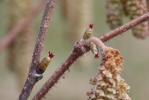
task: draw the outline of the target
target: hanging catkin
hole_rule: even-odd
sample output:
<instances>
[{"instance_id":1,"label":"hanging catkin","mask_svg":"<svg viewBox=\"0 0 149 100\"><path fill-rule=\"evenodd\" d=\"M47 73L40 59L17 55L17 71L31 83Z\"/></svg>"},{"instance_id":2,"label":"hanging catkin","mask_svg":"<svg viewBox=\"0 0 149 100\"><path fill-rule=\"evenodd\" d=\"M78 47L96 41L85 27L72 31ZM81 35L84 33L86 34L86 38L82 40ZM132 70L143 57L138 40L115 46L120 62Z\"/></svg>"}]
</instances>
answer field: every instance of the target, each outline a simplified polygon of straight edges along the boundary
<instances>
[{"instance_id":1,"label":"hanging catkin","mask_svg":"<svg viewBox=\"0 0 149 100\"><path fill-rule=\"evenodd\" d=\"M127 10L129 14L130 19L132 20L139 17L144 14L147 13L147 4L146 0L128 0L126 6L127 6ZM145 38L148 34L148 22L147 21L145 22L141 23L143 24L138 25L132 29L132 31L135 37L136 36L138 38Z\"/></svg>"},{"instance_id":2,"label":"hanging catkin","mask_svg":"<svg viewBox=\"0 0 149 100\"><path fill-rule=\"evenodd\" d=\"M87 100L131 100L131 99L128 94L130 87L120 75L123 68L123 60L122 56L121 56L119 51L110 47L108 47L104 49L102 53L102 60L98 70L98 74L95 77L91 78L90 83L91 84L93 85L93 88L92 88L87 92L88 98Z\"/></svg>"},{"instance_id":3,"label":"hanging catkin","mask_svg":"<svg viewBox=\"0 0 149 100\"><path fill-rule=\"evenodd\" d=\"M105 6L106 8L107 22L110 28L113 29L114 29L122 25L122 16L125 15L129 17L131 21L132 20L135 19L143 15L143 14L147 13L149 6L148 7L149 1L147 0L105 0L106 6ZM133 28L132 27L132 32L135 37L143 39L149 35L148 30L149 26L148 28L148 21L144 22L143 23L138 25Z\"/></svg>"},{"instance_id":4,"label":"hanging catkin","mask_svg":"<svg viewBox=\"0 0 149 100\"><path fill-rule=\"evenodd\" d=\"M61 3L61 9L62 7L61 11L64 19L65 19L66 23L66 36L69 41L70 41L73 45L75 41L80 40L80 38L82 35L87 26L91 23L93 15L92 12L92 7L93 1L91 0L62 0Z\"/></svg>"},{"instance_id":5,"label":"hanging catkin","mask_svg":"<svg viewBox=\"0 0 149 100\"><path fill-rule=\"evenodd\" d=\"M146 0L147 4L147 9L149 12L149 0Z\"/></svg>"},{"instance_id":6,"label":"hanging catkin","mask_svg":"<svg viewBox=\"0 0 149 100\"><path fill-rule=\"evenodd\" d=\"M106 5L105 3L106 11L106 19L108 24L111 29L114 29L120 26L121 24L122 26L122 19L123 9L122 5L121 0L107 0L105 1Z\"/></svg>"},{"instance_id":7,"label":"hanging catkin","mask_svg":"<svg viewBox=\"0 0 149 100\"><path fill-rule=\"evenodd\" d=\"M124 12L124 15L128 16L129 11L127 11L127 6L126 5L128 0L121 0L123 12Z\"/></svg>"},{"instance_id":8,"label":"hanging catkin","mask_svg":"<svg viewBox=\"0 0 149 100\"><path fill-rule=\"evenodd\" d=\"M22 89L22 85L23 86L28 73L29 66L31 58L30 54L31 52L32 43L30 42L32 41L31 26L26 26L21 32L10 44L8 50L8 66L16 75L18 82L19 85ZM8 32L11 29L21 20L28 14L31 8L30 0L7 0L8 11L8 15L7 20L8 18Z\"/></svg>"}]
</instances>

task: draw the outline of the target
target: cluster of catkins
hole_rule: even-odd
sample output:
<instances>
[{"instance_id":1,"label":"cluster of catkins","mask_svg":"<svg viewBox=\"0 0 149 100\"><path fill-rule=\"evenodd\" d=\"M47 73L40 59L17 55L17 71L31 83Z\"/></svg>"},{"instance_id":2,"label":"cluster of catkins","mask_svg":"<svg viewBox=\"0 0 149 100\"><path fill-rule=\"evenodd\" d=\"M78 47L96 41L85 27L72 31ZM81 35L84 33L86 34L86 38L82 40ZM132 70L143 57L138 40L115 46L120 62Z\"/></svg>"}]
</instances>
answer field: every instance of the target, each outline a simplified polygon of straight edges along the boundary
<instances>
[{"instance_id":1,"label":"cluster of catkins","mask_svg":"<svg viewBox=\"0 0 149 100\"><path fill-rule=\"evenodd\" d=\"M103 49L102 56L102 61L100 65L98 73L95 77L91 78L90 83L91 84L95 86L87 92L88 98L88 100L131 100L127 93L128 93L130 87L125 82L125 81L120 75L123 68L123 59L120 55L119 51L115 49L108 47L107 47Z\"/></svg>"},{"instance_id":2,"label":"cluster of catkins","mask_svg":"<svg viewBox=\"0 0 149 100\"><path fill-rule=\"evenodd\" d=\"M122 16L125 15L129 17L131 21L132 20L136 18L139 17L144 14L148 12L148 8L149 8L147 5L148 4L148 0L105 0L106 3L105 3L107 18L107 22L110 28L113 29L114 29L122 25ZM148 37L148 23L147 21L143 23L139 25L138 25L132 29L133 34L135 37L144 39L147 35Z\"/></svg>"}]
</instances>

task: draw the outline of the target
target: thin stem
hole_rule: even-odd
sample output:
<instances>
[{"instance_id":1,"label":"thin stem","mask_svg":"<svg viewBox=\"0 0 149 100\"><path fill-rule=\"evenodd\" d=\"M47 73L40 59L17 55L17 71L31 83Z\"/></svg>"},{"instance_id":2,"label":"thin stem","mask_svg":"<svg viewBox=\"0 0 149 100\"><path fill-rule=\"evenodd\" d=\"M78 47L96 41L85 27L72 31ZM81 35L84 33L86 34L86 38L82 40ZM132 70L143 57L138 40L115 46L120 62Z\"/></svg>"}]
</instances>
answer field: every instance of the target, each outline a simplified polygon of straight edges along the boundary
<instances>
[{"instance_id":1,"label":"thin stem","mask_svg":"<svg viewBox=\"0 0 149 100\"><path fill-rule=\"evenodd\" d=\"M41 23L39 32L38 37L36 41L36 42L32 58L32 60L28 76L23 89L22 90L22 91L19 97L19 100L27 100L27 98L28 98L30 94L32 89L36 83L37 82L42 78L42 75L36 73L36 69L38 65L38 63L40 59L40 55L43 47L43 43L45 39L47 32L50 19L50 15L51 16L55 1L53 0L47 0L47 3L44 11L44 15L43 15Z\"/></svg>"},{"instance_id":2,"label":"thin stem","mask_svg":"<svg viewBox=\"0 0 149 100\"><path fill-rule=\"evenodd\" d=\"M119 35L132 28L142 23L143 22L147 21L149 18L149 13L147 13L143 15L125 24L111 31L100 37L100 40L104 42L105 42Z\"/></svg>"},{"instance_id":3,"label":"thin stem","mask_svg":"<svg viewBox=\"0 0 149 100\"><path fill-rule=\"evenodd\" d=\"M57 83L60 78L69 68L74 61L78 58L82 56L82 55L90 50L89 47L84 44L84 41L79 41L81 42L77 42L74 47L67 59L63 62L65 63L61 63L63 64L59 66L59 67L47 81L38 92L34 97L33 100L39 100L44 97L47 92L56 84L54 83ZM104 42L105 42L113 38L114 37L119 35L123 33L131 28L132 28L141 23L148 20L149 18L149 13L147 13L140 17L120 27L100 37L100 40ZM76 49L78 43L79 45L78 49L77 47Z\"/></svg>"},{"instance_id":4,"label":"thin stem","mask_svg":"<svg viewBox=\"0 0 149 100\"><path fill-rule=\"evenodd\" d=\"M71 66L71 65L75 60L81 56L86 52L89 51L89 48L83 49L82 47L84 46L80 43L82 42L76 42L74 47L70 54L67 58L65 62L63 63L62 64L53 74L47 81L39 91L34 97L33 100L41 100L46 94L49 90L49 89L53 88L51 87L55 85L54 84L58 82L59 78L63 75L66 70L69 70L69 67L67 66ZM85 51L86 50L88 51Z\"/></svg>"},{"instance_id":5,"label":"thin stem","mask_svg":"<svg viewBox=\"0 0 149 100\"><path fill-rule=\"evenodd\" d=\"M96 44L101 51L104 51L102 50L106 47L104 43L98 38L94 37L90 37L89 39L85 41L88 46L90 46L88 45L92 42Z\"/></svg>"}]
</instances>

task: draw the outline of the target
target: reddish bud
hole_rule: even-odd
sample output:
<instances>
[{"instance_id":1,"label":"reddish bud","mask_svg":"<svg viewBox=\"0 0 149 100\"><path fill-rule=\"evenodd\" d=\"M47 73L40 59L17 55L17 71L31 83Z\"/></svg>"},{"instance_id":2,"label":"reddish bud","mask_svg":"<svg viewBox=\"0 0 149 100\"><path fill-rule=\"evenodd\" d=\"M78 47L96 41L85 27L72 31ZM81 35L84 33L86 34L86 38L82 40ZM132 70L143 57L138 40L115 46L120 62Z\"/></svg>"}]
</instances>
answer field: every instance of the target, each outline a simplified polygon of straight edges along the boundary
<instances>
[{"instance_id":1,"label":"reddish bud","mask_svg":"<svg viewBox=\"0 0 149 100\"><path fill-rule=\"evenodd\" d=\"M49 57L52 58L54 57L53 52L52 54L49 50Z\"/></svg>"},{"instance_id":2,"label":"reddish bud","mask_svg":"<svg viewBox=\"0 0 149 100\"><path fill-rule=\"evenodd\" d=\"M90 28L92 29L93 28L93 24L90 24L89 27Z\"/></svg>"},{"instance_id":3,"label":"reddish bud","mask_svg":"<svg viewBox=\"0 0 149 100\"><path fill-rule=\"evenodd\" d=\"M99 56L97 52L95 55L94 53L94 58L99 58Z\"/></svg>"}]
</instances>

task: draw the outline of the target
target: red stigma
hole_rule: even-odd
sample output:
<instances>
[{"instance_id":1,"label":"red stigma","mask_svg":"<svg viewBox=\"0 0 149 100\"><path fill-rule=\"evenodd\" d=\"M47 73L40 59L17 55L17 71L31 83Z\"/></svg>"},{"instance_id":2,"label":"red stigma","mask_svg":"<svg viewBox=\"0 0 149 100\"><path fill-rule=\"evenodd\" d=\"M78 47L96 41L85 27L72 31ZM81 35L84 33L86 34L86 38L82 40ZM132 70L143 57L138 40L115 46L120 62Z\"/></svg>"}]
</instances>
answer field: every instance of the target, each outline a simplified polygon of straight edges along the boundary
<instances>
[{"instance_id":1,"label":"red stigma","mask_svg":"<svg viewBox=\"0 0 149 100\"><path fill-rule=\"evenodd\" d=\"M89 27L90 28L92 29L93 28L93 24L90 24Z\"/></svg>"},{"instance_id":2,"label":"red stigma","mask_svg":"<svg viewBox=\"0 0 149 100\"><path fill-rule=\"evenodd\" d=\"M94 58L99 58L99 56L97 52L94 56Z\"/></svg>"},{"instance_id":3,"label":"red stigma","mask_svg":"<svg viewBox=\"0 0 149 100\"><path fill-rule=\"evenodd\" d=\"M52 58L54 57L53 52L52 54L49 50L49 57Z\"/></svg>"}]
</instances>

